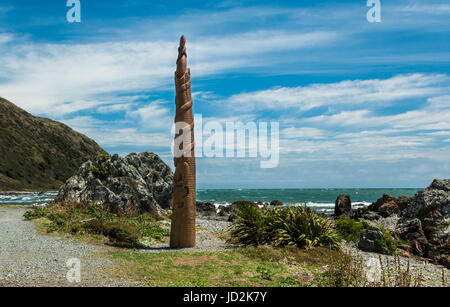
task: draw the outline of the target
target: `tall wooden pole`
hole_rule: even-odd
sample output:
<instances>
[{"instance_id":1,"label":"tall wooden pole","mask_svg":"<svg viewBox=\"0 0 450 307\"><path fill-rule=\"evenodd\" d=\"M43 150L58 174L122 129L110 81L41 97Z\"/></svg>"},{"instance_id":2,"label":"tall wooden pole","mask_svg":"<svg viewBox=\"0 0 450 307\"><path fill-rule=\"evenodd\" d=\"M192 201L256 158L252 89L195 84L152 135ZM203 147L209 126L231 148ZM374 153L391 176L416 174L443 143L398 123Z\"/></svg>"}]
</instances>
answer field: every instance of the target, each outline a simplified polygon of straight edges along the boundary
<instances>
[{"instance_id":1,"label":"tall wooden pole","mask_svg":"<svg viewBox=\"0 0 450 307\"><path fill-rule=\"evenodd\" d=\"M176 129L175 135L174 162L175 166L174 183L173 208L170 239L170 247L175 248L181 248L194 247L196 239L195 223L196 217L196 169L194 147L194 121L192 109L193 101L191 95L191 86L190 71L187 67L186 40L182 35L178 50L177 69L175 73L176 99L175 97L176 109L175 121ZM180 146L178 140L184 140Z\"/></svg>"}]
</instances>

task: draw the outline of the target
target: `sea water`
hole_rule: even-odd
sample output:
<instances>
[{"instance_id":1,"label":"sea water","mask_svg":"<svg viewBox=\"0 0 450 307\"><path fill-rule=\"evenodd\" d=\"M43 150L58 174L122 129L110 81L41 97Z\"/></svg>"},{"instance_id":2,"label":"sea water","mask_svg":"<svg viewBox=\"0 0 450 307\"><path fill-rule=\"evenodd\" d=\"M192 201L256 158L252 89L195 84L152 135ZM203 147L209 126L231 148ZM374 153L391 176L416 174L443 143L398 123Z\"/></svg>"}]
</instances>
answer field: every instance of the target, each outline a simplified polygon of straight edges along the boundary
<instances>
[{"instance_id":1,"label":"sea water","mask_svg":"<svg viewBox=\"0 0 450 307\"><path fill-rule=\"evenodd\" d=\"M356 189L352 188L350 189L197 189L197 201L214 203L217 207L221 205L228 205L235 201L242 200L258 201L270 203L273 200L278 200L289 206L308 206L313 208L320 212L329 213L333 211L335 201L338 195L343 194L349 194L354 207L362 206L366 206L378 199L384 194L387 194L395 197L402 196L412 196L420 189ZM9 205L28 204L26 205L50 203L56 196L56 192L35 193L29 192L9 192L0 194L0 204Z\"/></svg>"}]
</instances>

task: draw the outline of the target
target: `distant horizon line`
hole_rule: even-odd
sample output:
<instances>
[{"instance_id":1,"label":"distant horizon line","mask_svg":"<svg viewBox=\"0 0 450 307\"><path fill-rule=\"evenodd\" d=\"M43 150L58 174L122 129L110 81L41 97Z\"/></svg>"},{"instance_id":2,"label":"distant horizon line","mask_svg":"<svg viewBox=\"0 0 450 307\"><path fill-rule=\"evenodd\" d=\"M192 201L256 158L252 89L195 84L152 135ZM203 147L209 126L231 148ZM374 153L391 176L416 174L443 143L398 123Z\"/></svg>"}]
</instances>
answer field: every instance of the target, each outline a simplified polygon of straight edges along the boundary
<instances>
[{"instance_id":1,"label":"distant horizon line","mask_svg":"<svg viewBox=\"0 0 450 307\"><path fill-rule=\"evenodd\" d=\"M366 188L197 188L197 191L202 190L221 190L225 191L230 190L365 190L388 190L386 189L395 190L415 190L426 189L422 187L400 187L390 188L384 187L370 188L364 187ZM0 194L15 193L24 193L22 194L31 193L58 193L58 190L22 190L24 191L16 190L5 190L0 192Z\"/></svg>"},{"instance_id":2,"label":"distant horizon line","mask_svg":"<svg viewBox=\"0 0 450 307\"><path fill-rule=\"evenodd\" d=\"M326 188L322 188L318 187L319 188L197 188L197 190L353 190L362 189L373 190L394 189L406 189L410 190L419 189L425 189L422 187L396 187L392 188L388 187L370 187L372 188L364 187L351 187L353 188L345 187L341 188L341 187Z\"/></svg>"}]
</instances>

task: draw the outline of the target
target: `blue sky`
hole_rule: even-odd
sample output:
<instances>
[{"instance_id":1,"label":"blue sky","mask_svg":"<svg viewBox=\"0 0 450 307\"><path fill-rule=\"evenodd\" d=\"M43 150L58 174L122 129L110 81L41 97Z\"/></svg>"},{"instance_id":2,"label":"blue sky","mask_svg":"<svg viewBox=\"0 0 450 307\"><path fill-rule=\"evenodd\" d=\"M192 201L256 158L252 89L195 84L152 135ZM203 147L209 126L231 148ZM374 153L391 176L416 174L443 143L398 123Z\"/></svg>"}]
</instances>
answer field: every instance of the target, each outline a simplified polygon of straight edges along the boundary
<instances>
[{"instance_id":1,"label":"blue sky","mask_svg":"<svg viewBox=\"0 0 450 307\"><path fill-rule=\"evenodd\" d=\"M82 22L70 24L66 19L66 0L2 0L0 4L0 94L31 113L61 121L94 139L109 152L124 155L130 152L151 151L158 153L171 166L171 126L174 114L174 97L173 78L179 35L186 34L188 41L188 60L193 80L194 112L203 116L203 121L276 121L280 123L280 164L274 169L261 169L258 159L198 158L198 187L203 188L426 187L434 177L450 177L450 4L446 1L381 1L381 23L368 23L366 1L143 1L119 1L81 0Z\"/></svg>"}]
</instances>

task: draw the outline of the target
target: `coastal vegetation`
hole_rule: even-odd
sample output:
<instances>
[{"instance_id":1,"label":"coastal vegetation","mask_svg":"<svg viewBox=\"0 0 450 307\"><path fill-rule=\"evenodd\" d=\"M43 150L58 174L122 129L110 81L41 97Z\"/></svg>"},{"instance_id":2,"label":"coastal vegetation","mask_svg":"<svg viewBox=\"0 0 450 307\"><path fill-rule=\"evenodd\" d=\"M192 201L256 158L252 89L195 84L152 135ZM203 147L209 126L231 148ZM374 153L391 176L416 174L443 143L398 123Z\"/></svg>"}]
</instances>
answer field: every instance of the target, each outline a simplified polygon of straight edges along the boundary
<instances>
[{"instance_id":1,"label":"coastal vegetation","mask_svg":"<svg viewBox=\"0 0 450 307\"><path fill-rule=\"evenodd\" d=\"M384 203L379 199L380 206L353 209L349 206L342 206L344 214L334 216L321 214L310 208L298 207L271 206L247 201L236 202L226 207L218 208L208 203L197 203L199 223L196 230L200 238L210 240L228 241L228 245L204 245L201 241L195 250L166 250L171 215L169 210L161 210L161 216L144 213L130 203L122 210L112 210L112 206L104 206L97 202L82 205L55 203L26 212L25 218L37 222L38 227L50 233L69 235L95 243L106 244L123 248L107 250L107 255L117 264L108 272L114 276L124 276L141 285L152 286L281 286L328 287L397 286L447 285L446 269L442 268L442 276L436 273L436 268L430 269L414 257L415 253L411 248L411 234L421 240L420 223L408 217L408 211L419 203L415 200L423 194L419 192L406 207L400 205L407 200L403 198L394 199L396 206L404 210L400 212L406 220L399 229L397 212L384 210ZM441 181L436 181L424 193L431 191L441 191ZM392 198L385 195L381 198L386 202L392 202ZM442 221L438 228L448 227L448 223ZM224 227L214 228L219 223L225 223Z\"/></svg>"},{"instance_id":2,"label":"coastal vegetation","mask_svg":"<svg viewBox=\"0 0 450 307\"><path fill-rule=\"evenodd\" d=\"M106 154L101 154L97 157L96 161L97 165L93 165L93 166L89 168L90 173L92 174L94 178L98 179L103 180L107 178L109 174L109 163L110 165L109 156Z\"/></svg>"},{"instance_id":3,"label":"coastal vegetation","mask_svg":"<svg viewBox=\"0 0 450 307\"><path fill-rule=\"evenodd\" d=\"M108 252L118 266L110 272L117 276L126 276L132 280L137 281L147 286L182 286L186 287L211 286L233 286L302 287L319 286L324 283L323 267L327 265L331 254L339 254L339 250L329 250L328 248L300 249L296 247L287 247L281 248L265 246L260 246L228 250L212 251L185 252L145 253L139 251L121 250Z\"/></svg>"},{"instance_id":4,"label":"coastal vegetation","mask_svg":"<svg viewBox=\"0 0 450 307\"><path fill-rule=\"evenodd\" d=\"M367 271L367 260L358 253L351 254L337 244L342 240L353 239L364 230L368 228L367 221L361 220L352 222L344 216L337 218L335 227L331 222L331 218L303 208L259 208L243 203L238 206L239 217L223 236L244 247L217 250L148 252L142 248L167 239L170 213L161 221L148 214L141 215L136 212L111 212L108 207L97 204L86 206L74 205L64 206L55 203L45 207L37 208L26 212L24 217L29 220L33 220L47 232L59 235L69 234L76 238L98 244L106 244L123 248L106 251L107 256L116 264L107 273L114 277L126 277L129 281L145 286L256 286L279 287L349 287L372 286L422 286L424 279L421 269L411 269L409 262L401 262L399 257L379 256L379 268L374 279ZM436 277L446 286L446 277L444 271L441 278ZM244 228L249 231L250 236L243 235ZM279 236L286 239L278 241Z\"/></svg>"},{"instance_id":5,"label":"coastal vegetation","mask_svg":"<svg viewBox=\"0 0 450 307\"><path fill-rule=\"evenodd\" d=\"M107 206L95 203L89 205L83 204L67 204L53 203L46 207L41 207L28 211L24 214L24 218L28 220L35 220L46 233L69 234L78 238L85 240L103 243L117 247L134 248L142 248L149 244L156 242L165 240L169 233L168 221L164 220L159 220L150 214L141 214L136 210L131 210L114 212Z\"/></svg>"},{"instance_id":6,"label":"coastal vegetation","mask_svg":"<svg viewBox=\"0 0 450 307\"><path fill-rule=\"evenodd\" d=\"M295 207L279 209L277 208L266 208L259 209L254 206L241 203L238 206L238 218L231 227L231 240L246 246L270 245L277 246L287 246L294 245L300 248L311 248L316 246L337 248L339 245L339 238L337 232L334 230L332 221L327 217L318 213L311 208L301 207Z\"/></svg>"},{"instance_id":7,"label":"coastal vegetation","mask_svg":"<svg viewBox=\"0 0 450 307\"><path fill-rule=\"evenodd\" d=\"M367 273L364 259L359 255L352 255L340 249L333 249L322 247L304 249L293 246L281 247L261 246L229 250L188 252L145 253L135 250L122 250L112 251L107 253L117 265L110 273L114 276L126 276L131 280L145 286L161 286L204 287L221 286L244 287L254 286L267 287L418 287L423 286L424 278L422 269L413 271L409 263L402 263L398 256L393 259L385 258L379 256L378 260L380 264L379 271L374 272L375 276ZM436 276L436 285L447 285L447 280L443 270L442 277Z\"/></svg>"},{"instance_id":8,"label":"coastal vegetation","mask_svg":"<svg viewBox=\"0 0 450 307\"><path fill-rule=\"evenodd\" d=\"M341 215L336 218L335 222L336 228L338 232L341 239L344 240L353 242L357 243L359 240L362 233L364 229L368 228L370 224L365 220L360 218L358 221L349 218L345 215Z\"/></svg>"}]
</instances>

